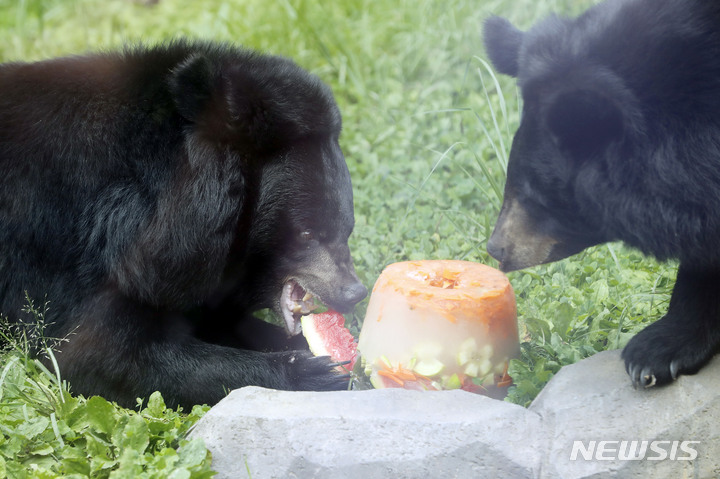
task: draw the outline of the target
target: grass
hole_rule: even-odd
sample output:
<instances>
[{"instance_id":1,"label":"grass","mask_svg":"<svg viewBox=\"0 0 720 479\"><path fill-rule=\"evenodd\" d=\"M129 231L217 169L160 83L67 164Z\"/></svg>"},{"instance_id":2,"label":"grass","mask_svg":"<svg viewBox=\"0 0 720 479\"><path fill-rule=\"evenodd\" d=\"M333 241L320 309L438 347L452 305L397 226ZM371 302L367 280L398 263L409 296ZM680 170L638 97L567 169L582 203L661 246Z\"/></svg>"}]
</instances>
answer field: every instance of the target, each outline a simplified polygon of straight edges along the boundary
<instances>
[{"instance_id":1,"label":"grass","mask_svg":"<svg viewBox=\"0 0 720 479\"><path fill-rule=\"evenodd\" d=\"M115 47L125 42L159 41L180 35L234 41L259 50L289 56L332 86L345 119L341 142L351 171L355 192L356 228L350 242L359 276L369 288L387 263L409 259L452 258L495 264L484 250L501 202L507 156L520 107L513 81L495 75L485 60L481 40L481 21L492 13L505 15L522 28L551 11L577 13L592 2L573 0L398 0L390 3L365 0L312 1L308 0L204 0L162 0L155 6L129 0L0 0L0 61L29 60ZM71 398L55 372L42 370L17 351L4 356L0 384L0 477L51 477L73 473L80 477L170 477L204 477L207 458L191 454L199 463L181 469L186 460L171 456L189 426L202 412L179 416L154 398L151 412L131 412L93 399ZM509 400L526 406L559 368L602 350L622 347L634 333L659 316L666 306L675 274L673 265L662 265L618 244L596 247L566 260L509 275L517 294L523 355L510 366L516 383ZM91 417L95 408L112 416L111 424L75 421L62 405L62 397L76 405L78 416ZM90 469L72 470L72 457L99 457ZM24 428L37 432L28 443L16 444L12 431ZM126 471L122 456L146 458L140 470ZM119 439L128 425L142 439L132 445ZM356 333L366 306L362 303L350 319ZM162 443L144 435L154 427L162 432ZM59 400L47 403L47 389ZM98 444L114 452L102 455Z\"/></svg>"}]
</instances>

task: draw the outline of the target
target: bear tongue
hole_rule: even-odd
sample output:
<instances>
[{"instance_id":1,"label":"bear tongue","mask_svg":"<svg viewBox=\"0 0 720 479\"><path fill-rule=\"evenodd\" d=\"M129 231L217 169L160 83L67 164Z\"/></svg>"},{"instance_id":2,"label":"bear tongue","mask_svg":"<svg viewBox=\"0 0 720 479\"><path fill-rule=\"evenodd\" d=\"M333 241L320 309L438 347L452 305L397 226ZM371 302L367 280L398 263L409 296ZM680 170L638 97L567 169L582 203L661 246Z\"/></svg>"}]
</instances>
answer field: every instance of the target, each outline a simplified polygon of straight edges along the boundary
<instances>
[{"instance_id":1,"label":"bear tongue","mask_svg":"<svg viewBox=\"0 0 720 479\"><path fill-rule=\"evenodd\" d=\"M313 302L314 297L297 283L297 281L290 279L283 286L280 302L280 307L288 334L292 336L299 334L301 331L300 317L311 312L316 307Z\"/></svg>"}]
</instances>

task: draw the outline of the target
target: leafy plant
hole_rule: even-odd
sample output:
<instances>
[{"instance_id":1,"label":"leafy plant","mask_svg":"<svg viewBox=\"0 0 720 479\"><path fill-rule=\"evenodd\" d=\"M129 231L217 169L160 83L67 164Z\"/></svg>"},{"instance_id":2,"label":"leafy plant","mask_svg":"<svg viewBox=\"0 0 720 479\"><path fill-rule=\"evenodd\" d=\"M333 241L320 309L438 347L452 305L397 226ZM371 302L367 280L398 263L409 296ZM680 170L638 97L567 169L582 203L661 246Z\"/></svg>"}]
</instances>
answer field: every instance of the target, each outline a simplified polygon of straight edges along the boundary
<instances>
[{"instance_id":1,"label":"leafy plant","mask_svg":"<svg viewBox=\"0 0 720 479\"><path fill-rule=\"evenodd\" d=\"M191 427L207 410L207 406L197 406L187 415L166 408L160 393L154 393L138 412L121 408L97 396L86 398L72 396L67 385L61 378L49 341L37 333L15 327L4 321L0 336L9 350L2 355L4 365L0 374L0 477L27 478L71 477L116 478L207 478L212 476L209 453L200 439L186 440L185 436ZM41 349L47 361L31 358L28 349ZM38 315L38 324L42 324L40 312L31 305L28 309ZM49 362L54 366L52 371L44 365Z\"/></svg>"},{"instance_id":2,"label":"leafy plant","mask_svg":"<svg viewBox=\"0 0 720 479\"><path fill-rule=\"evenodd\" d=\"M611 244L591 249L575 258L537 268L533 271L510 273L518 299L521 334L521 357L511 362L509 370L515 384L510 391L509 400L527 406L552 376L564 365L571 364L600 351L622 348L632 336L649 322L657 319L667 306L674 281L674 268L667 268L650 259L616 244Z\"/></svg>"}]
</instances>

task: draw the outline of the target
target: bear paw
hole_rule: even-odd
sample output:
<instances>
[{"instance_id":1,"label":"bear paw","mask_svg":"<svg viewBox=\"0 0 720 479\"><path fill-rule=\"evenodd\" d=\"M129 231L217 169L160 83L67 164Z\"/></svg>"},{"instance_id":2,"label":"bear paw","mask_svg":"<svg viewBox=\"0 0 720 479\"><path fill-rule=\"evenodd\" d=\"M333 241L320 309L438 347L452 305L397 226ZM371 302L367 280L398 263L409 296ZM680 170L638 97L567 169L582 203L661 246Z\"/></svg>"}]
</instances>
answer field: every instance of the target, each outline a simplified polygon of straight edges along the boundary
<instances>
[{"instance_id":1,"label":"bear paw","mask_svg":"<svg viewBox=\"0 0 720 479\"><path fill-rule=\"evenodd\" d=\"M681 321L677 321L669 315L652 324L632 338L623 351L622 356L625 362L625 367L635 388L641 387L648 388L669 383L676 379L680 374L694 374L711 359L718 345L715 340L707 335L697 334L687 323L683 326Z\"/></svg>"},{"instance_id":2,"label":"bear paw","mask_svg":"<svg viewBox=\"0 0 720 479\"><path fill-rule=\"evenodd\" d=\"M337 368L340 364L331 360L329 356L314 356L308 351L291 351L280 353L283 357L289 383L288 389L294 390L317 391L344 390L348 389L350 378L349 374L338 372Z\"/></svg>"}]
</instances>

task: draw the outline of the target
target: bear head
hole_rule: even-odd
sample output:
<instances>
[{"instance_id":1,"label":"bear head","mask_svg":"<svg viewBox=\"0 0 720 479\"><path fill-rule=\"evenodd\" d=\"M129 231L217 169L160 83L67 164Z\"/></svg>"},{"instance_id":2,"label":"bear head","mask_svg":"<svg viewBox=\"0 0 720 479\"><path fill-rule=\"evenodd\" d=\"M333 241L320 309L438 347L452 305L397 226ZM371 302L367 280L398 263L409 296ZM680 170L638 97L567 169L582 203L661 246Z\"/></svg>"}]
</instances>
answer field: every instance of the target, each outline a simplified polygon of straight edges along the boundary
<instances>
[{"instance_id":1,"label":"bear head","mask_svg":"<svg viewBox=\"0 0 720 479\"><path fill-rule=\"evenodd\" d=\"M241 212L221 291L231 291L240 311L250 311L271 307L283 318L288 334L300 333L299 317L310 312L314 298L333 309L346 312L366 296L367 290L356 276L348 245L348 239L354 227L353 196L350 175L339 143L341 116L329 87L288 59L233 50L223 51L200 51L190 56L175 69L171 83L179 112L193 125L196 140L226 152L230 161L236 161L242 171L240 190Z\"/></svg>"},{"instance_id":2,"label":"bear head","mask_svg":"<svg viewBox=\"0 0 720 479\"><path fill-rule=\"evenodd\" d=\"M619 157L629 135L641 129L642 120L636 99L620 77L583 49L587 43L580 39L567 21L552 17L526 32L520 31L503 18L493 17L487 20L484 33L487 52L496 70L517 78L523 101L521 121L512 143L507 172L504 200L495 228L488 243L488 252L499 261L503 270L510 271L558 260L579 252L588 247L613 239L606 229L605 212L600 203L604 199L596 195L598 182L606 182L616 174L610 170L610 159Z\"/></svg>"}]
</instances>

